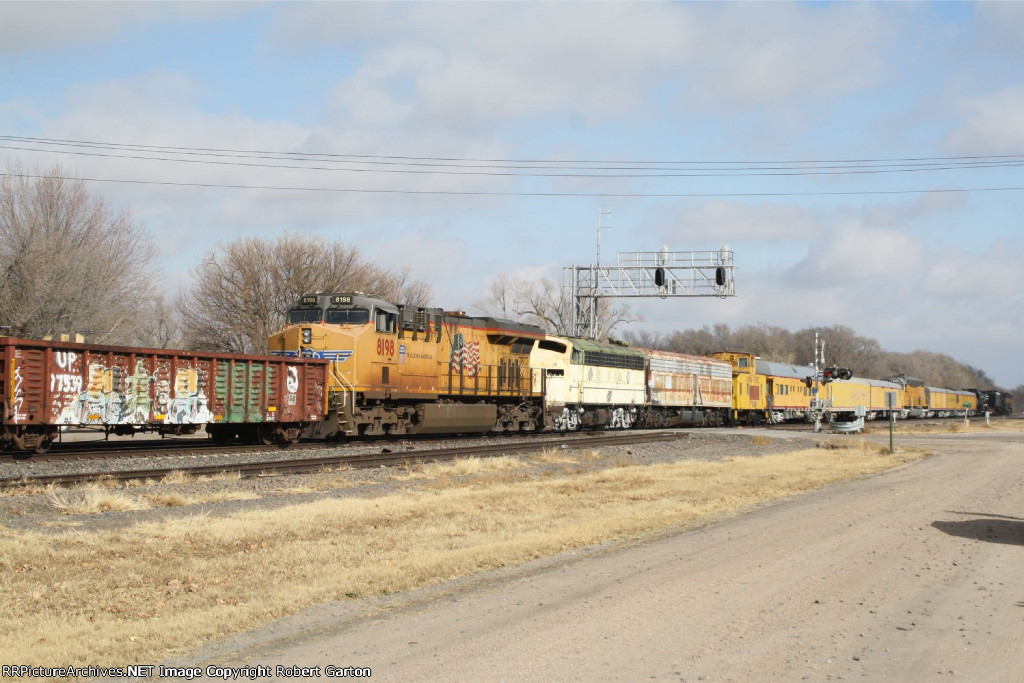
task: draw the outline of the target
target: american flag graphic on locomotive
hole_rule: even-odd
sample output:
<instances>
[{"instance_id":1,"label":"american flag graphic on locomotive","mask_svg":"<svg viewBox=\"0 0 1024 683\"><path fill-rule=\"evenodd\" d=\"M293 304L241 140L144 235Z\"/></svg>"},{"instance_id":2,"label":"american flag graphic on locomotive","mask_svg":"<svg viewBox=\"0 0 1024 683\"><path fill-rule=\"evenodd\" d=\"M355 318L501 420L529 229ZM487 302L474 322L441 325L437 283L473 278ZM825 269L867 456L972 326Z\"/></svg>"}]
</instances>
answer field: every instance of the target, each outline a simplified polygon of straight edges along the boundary
<instances>
[{"instance_id":1,"label":"american flag graphic on locomotive","mask_svg":"<svg viewBox=\"0 0 1024 683\"><path fill-rule=\"evenodd\" d=\"M476 376L479 369L480 361L480 342L466 342L464 334L460 332L456 333L452 341L452 347L450 361L455 372L463 372L468 376Z\"/></svg>"}]
</instances>

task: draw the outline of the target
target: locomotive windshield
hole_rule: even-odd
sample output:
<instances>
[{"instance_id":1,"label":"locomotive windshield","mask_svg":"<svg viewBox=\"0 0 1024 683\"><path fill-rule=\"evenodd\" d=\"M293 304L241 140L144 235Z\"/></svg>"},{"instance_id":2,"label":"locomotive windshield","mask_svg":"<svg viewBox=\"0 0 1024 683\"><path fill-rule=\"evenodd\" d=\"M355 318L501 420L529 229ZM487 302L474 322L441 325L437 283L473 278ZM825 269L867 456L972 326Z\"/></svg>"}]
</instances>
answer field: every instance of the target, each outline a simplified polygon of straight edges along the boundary
<instances>
[{"instance_id":1,"label":"locomotive windshield","mask_svg":"<svg viewBox=\"0 0 1024 683\"><path fill-rule=\"evenodd\" d=\"M318 308L300 308L288 310L288 324L310 323L319 322L322 317L322 309Z\"/></svg>"},{"instance_id":2,"label":"locomotive windshield","mask_svg":"<svg viewBox=\"0 0 1024 683\"><path fill-rule=\"evenodd\" d=\"M369 311L364 308L352 308L348 309L327 309L325 322L329 324L349 324L360 325L369 323Z\"/></svg>"}]
</instances>

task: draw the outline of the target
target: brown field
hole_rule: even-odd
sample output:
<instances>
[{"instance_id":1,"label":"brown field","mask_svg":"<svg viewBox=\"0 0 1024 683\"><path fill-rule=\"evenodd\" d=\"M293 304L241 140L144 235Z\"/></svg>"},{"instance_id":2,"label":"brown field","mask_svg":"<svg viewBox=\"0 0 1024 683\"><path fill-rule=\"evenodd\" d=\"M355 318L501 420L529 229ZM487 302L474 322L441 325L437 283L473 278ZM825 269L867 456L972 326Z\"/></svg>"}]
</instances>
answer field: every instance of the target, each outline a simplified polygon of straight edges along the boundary
<instances>
[{"instance_id":1,"label":"brown field","mask_svg":"<svg viewBox=\"0 0 1024 683\"><path fill-rule=\"evenodd\" d=\"M525 465L516 459L468 460L442 465L413 466L392 475L399 492L377 497L329 498L267 510L256 504L226 516L192 516L104 529L60 528L76 521L49 523L47 532L0 529L0 621L3 661L39 665L118 665L155 662L326 601L397 592L612 539L619 539L667 528L685 529L748 510L761 504L846 479L882 471L922 457L922 453L895 453L851 441L847 446L756 457L732 457L719 462L683 461L643 466L618 461L593 469L594 454L547 453ZM147 488L114 491L96 487L76 497L52 491L53 505L69 516L99 511L185 505L191 501ZM334 477L341 489L351 485L345 477Z\"/></svg>"}]
</instances>

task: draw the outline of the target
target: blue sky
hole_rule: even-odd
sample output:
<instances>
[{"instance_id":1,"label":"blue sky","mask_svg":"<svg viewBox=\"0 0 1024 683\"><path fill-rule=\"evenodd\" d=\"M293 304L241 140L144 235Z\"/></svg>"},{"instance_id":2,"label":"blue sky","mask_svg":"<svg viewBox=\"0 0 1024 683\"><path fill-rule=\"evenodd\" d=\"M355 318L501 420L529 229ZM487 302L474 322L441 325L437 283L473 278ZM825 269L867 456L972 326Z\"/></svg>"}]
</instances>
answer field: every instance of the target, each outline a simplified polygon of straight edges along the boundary
<instances>
[{"instance_id":1,"label":"blue sky","mask_svg":"<svg viewBox=\"0 0 1024 683\"><path fill-rule=\"evenodd\" d=\"M238 236L306 232L345 239L380 264L403 268L432 286L437 306L473 310L496 274L560 280L562 266L593 261L598 212L610 209L612 230L602 233L602 259L608 264L619 251L702 250L729 244L738 264L736 299L650 300L633 306L647 319L638 326L663 332L714 323L769 323L791 328L842 323L896 351L931 349L975 365L1008 388L1024 382L1019 343L1024 302L1023 190L978 191L983 188L1024 188L1023 155L998 168L965 168L965 158L1024 154L1024 3L87 3L0 3L0 136L196 148L461 159L593 160L766 164L808 160L850 169L849 160L874 159L902 170L893 173L595 178L376 173L211 165L43 152L41 146L0 139L0 165L16 159L29 168L60 163L79 176L122 180L432 192L437 194L338 193L93 182L91 189L146 223L163 255L160 266L169 296L188 280L190 266L213 248ZM955 157L952 170L907 171L906 159ZM582 194L587 196L527 196L529 192Z\"/></svg>"}]
</instances>

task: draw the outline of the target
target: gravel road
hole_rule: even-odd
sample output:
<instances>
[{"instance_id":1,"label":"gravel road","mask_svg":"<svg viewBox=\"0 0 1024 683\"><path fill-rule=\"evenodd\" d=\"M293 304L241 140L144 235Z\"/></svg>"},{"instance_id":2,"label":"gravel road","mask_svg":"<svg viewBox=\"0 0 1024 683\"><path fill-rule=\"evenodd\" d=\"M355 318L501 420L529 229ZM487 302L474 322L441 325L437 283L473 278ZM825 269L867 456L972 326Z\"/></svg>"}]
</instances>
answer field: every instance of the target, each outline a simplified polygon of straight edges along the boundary
<instances>
[{"instance_id":1,"label":"gravel road","mask_svg":"<svg viewBox=\"0 0 1024 683\"><path fill-rule=\"evenodd\" d=\"M1024 434L904 436L902 444L933 449L935 456L895 471L804 495L695 531L597 547L408 594L322 606L257 632L235 638L189 659L195 664L371 667L374 680L607 680L736 681L775 680L1024 681Z\"/></svg>"}]
</instances>

